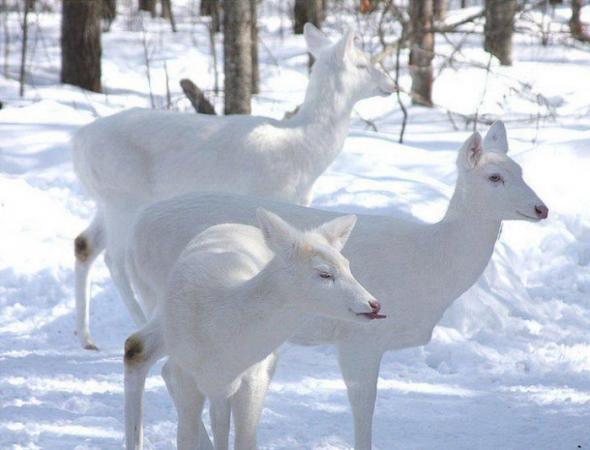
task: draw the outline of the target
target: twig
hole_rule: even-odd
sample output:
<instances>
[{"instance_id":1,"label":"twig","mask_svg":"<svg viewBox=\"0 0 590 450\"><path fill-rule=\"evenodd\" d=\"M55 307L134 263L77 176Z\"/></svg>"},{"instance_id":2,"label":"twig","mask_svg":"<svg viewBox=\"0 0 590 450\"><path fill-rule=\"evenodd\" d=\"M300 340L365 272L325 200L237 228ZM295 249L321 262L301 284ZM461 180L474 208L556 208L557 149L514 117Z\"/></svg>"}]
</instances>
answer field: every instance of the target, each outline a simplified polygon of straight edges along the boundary
<instances>
[{"instance_id":1,"label":"twig","mask_svg":"<svg viewBox=\"0 0 590 450\"><path fill-rule=\"evenodd\" d=\"M155 107L155 102L152 88L151 75L150 62L150 58L148 50L148 46L147 42L146 31L143 25L143 18L141 23L142 31L142 41L144 54L144 58L146 67L146 72L149 90L150 102L152 109L156 108Z\"/></svg>"},{"instance_id":2,"label":"twig","mask_svg":"<svg viewBox=\"0 0 590 450\"><path fill-rule=\"evenodd\" d=\"M262 46L265 50L275 66L280 67L280 66L279 62L270 49L266 44L263 39L259 37L259 41Z\"/></svg>"},{"instance_id":3,"label":"twig","mask_svg":"<svg viewBox=\"0 0 590 450\"><path fill-rule=\"evenodd\" d=\"M7 0L2 0L3 21L4 35L4 48L3 57L4 55L3 68L4 76L8 78L9 74L9 70L10 48L10 41L9 16L7 4Z\"/></svg>"},{"instance_id":4,"label":"twig","mask_svg":"<svg viewBox=\"0 0 590 450\"><path fill-rule=\"evenodd\" d=\"M374 121L364 118L359 112L355 110L356 113L361 121L374 132L378 132L378 129Z\"/></svg>"},{"instance_id":5,"label":"twig","mask_svg":"<svg viewBox=\"0 0 590 450\"><path fill-rule=\"evenodd\" d=\"M211 51L213 67L214 77L214 89L215 95L219 95L219 76L217 66L218 66L217 61L217 54L215 38L215 25L213 19L208 23L208 28L209 42Z\"/></svg>"},{"instance_id":6,"label":"twig","mask_svg":"<svg viewBox=\"0 0 590 450\"><path fill-rule=\"evenodd\" d=\"M166 90L166 109L170 110L171 106L171 95L169 81L169 75L166 61L164 61L165 84Z\"/></svg>"},{"instance_id":7,"label":"twig","mask_svg":"<svg viewBox=\"0 0 590 450\"><path fill-rule=\"evenodd\" d=\"M19 79L19 92L20 98L24 96L25 70L28 39L28 16L30 5L30 0L25 0L24 5L24 10L22 26L23 36L21 50L21 59Z\"/></svg>"},{"instance_id":8,"label":"twig","mask_svg":"<svg viewBox=\"0 0 590 450\"><path fill-rule=\"evenodd\" d=\"M492 54L490 53L487 66L486 69L486 75L484 83L484 88L478 105L475 112L474 116L475 118L473 126L473 131L475 132L477 127L479 112L480 108L483 103L487 90L488 83L490 72L490 68L492 60Z\"/></svg>"},{"instance_id":9,"label":"twig","mask_svg":"<svg viewBox=\"0 0 590 450\"><path fill-rule=\"evenodd\" d=\"M440 27L433 27L429 30L424 30L427 32L443 33L452 32L456 30L460 26L475 21L475 20L485 16L485 9L483 9L477 13L467 17L466 18L452 24L447 25Z\"/></svg>"},{"instance_id":10,"label":"twig","mask_svg":"<svg viewBox=\"0 0 590 450\"><path fill-rule=\"evenodd\" d=\"M174 14L172 8L172 4L171 0L162 0L162 14L166 16L166 14L169 20L172 32L176 33L177 32L177 28Z\"/></svg>"},{"instance_id":11,"label":"twig","mask_svg":"<svg viewBox=\"0 0 590 450\"><path fill-rule=\"evenodd\" d=\"M403 35L399 38L398 47L396 52L395 75L395 81L397 89L396 93L396 97L401 110L403 115L402 123L399 138L399 144L403 143L403 139L405 131L408 118L407 110L401 99L401 94L399 84L400 64L401 44L403 39Z\"/></svg>"},{"instance_id":12,"label":"twig","mask_svg":"<svg viewBox=\"0 0 590 450\"><path fill-rule=\"evenodd\" d=\"M403 140L408 118L407 110L402 101L399 84L400 70L400 62L401 48L407 37L407 25L400 10L395 5L392 0L388 0L388 1L379 20L378 32L380 43L384 49L387 45L384 36L382 27L384 22L385 16L387 11L391 11L395 18L396 17L402 28L401 33L396 45L395 74L394 80L396 87L396 97L403 115L402 123L399 138L399 143L403 143ZM378 61L382 69L385 71L382 58Z\"/></svg>"}]
</instances>

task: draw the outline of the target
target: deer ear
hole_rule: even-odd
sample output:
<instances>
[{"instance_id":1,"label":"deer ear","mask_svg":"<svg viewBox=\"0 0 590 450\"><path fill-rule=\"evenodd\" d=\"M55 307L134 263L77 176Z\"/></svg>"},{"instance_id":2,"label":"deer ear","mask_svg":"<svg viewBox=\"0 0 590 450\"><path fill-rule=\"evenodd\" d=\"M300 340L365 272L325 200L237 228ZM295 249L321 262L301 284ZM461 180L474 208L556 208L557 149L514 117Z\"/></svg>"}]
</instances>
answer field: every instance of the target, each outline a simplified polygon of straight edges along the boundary
<instances>
[{"instance_id":1,"label":"deer ear","mask_svg":"<svg viewBox=\"0 0 590 450\"><path fill-rule=\"evenodd\" d=\"M497 121L492 124L485 137L483 143L483 148L487 151L499 153L504 153L504 154L508 152L508 147L507 134L505 126L502 121Z\"/></svg>"},{"instance_id":2,"label":"deer ear","mask_svg":"<svg viewBox=\"0 0 590 450\"><path fill-rule=\"evenodd\" d=\"M307 47L308 52L317 58L318 54L320 50L329 46L333 43L327 38L325 34L312 24L308 22L304 26L303 32Z\"/></svg>"},{"instance_id":3,"label":"deer ear","mask_svg":"<svg viewBox=\"0 0 590 450\"><path fill-rule=\"evenodd\" d=\"M357 220L357 215L347 215L345 216L339 217L323 224L316 229L316 231L325 237L329 243L339 251L344 247L352 232Z\"/></svg>"},{"instance_id":4,"label":"deer ear","mask_svg":"<svg viewBox=\"0 0 590 450\"><path fill-rule=\"evenodd\" d=\"M259 227L262 232L263 236L268 247L276 253L286 257L291 255L295 247L298 240L299 232L277 215L269 211L259 207L256 212Z\"/></svg>"},{"instance_id":5,"label":"deer ear","mask_svg":"<svg viewBox=\"0 0 590 450\"><path fill-rule=\"evenodd\" d=\"M343 60L351 51L354 45L355 33L354 29L349 29L347 32L336 45L336 55L339 60Z\"/></svg>"},{"instance_id":6,"label":"deer ear","mask_svg":"<svg viewBox=\"0 0 590 450\"><path fill-rule=\"evenodd\" d=\"M465 142L461 148L459 154L458 163L463 167L467 169L472 169L476 167L479 162L483 153L482 138L479 132L474 132Z\"/></svg>"}]
</instances>

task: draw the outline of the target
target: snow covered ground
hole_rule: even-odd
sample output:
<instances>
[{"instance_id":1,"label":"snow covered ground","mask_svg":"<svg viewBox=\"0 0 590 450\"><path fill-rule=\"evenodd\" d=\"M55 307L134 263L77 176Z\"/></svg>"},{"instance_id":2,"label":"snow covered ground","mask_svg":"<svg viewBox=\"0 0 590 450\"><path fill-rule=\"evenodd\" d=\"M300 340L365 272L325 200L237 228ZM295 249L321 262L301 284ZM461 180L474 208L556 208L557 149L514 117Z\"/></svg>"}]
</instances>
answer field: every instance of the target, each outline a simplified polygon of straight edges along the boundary
<instances>
[{"instance_id":1,"label":"snow covered ground","mask_svg":"<svg viewBox=\"0 0 590 450\"><path fill-rule=\"evenodd\" d=\"M435 83L435 103L466 115L476 111L505 117L513 155L524 166L525 177L550 208L550 219L541 224L506 223L491 264L478 284L450 307L428 346L388 354L383 361L375 416L374 439L376 449L574 449L590 447L590 52L561 45L542 47L531 37L519 36L515 48L515 66L502 69L492 62L493 74L459 63L443 70ZM17 98L17 48L13 47L9 78L0 76L0 159L0 448L89 449L121 448L123 435L122 343L133 327L102 262L95 264L91 323L100 352L82 351L74 337L73 264L72 238L86 225L94 209L72 172L68 139L78 126L126 107L150 105L142 43L143 33L124 16L104 38L103 80L107 94L91 94L59 84L59 23L56 14L36 16L31 30L37 41L24 101ZM443 109L411 108L405 144L397 144L401 115L394 97L362 102L356 111L375 122L379 132L370 131L356 116L343 153L317 184L315 206L370 213L411 213L431 222L441 217L454 184L456 150L469 133L459 118L457 131ZM259 431L259 441L263 449L351 449L352 433L348 403L332 349L286 346L267 401ZM208 40L203 24L192 24L179 13L180 31L172 37L165 22L149 24L148 45L152 58L152 87L158 107L165 105L164 60L167 64L174 107L187 108L176 84L187 75L202 87L212 87ZM279 117L302 101L306 78L303 38L278 34L279 19L263 7L261 65L262 92L254 101L254 113ZM176 418L157 369L149 379L146 400L146 447L154 449L174 448ZM475 37L465 45L464 58L487 64L488 58ZM537 101L541 92L556 115L555 119L523 120L547 114L547 103ZM402 85L409 88L409 77L402 76Z\"/></svg>"}]
</instances>

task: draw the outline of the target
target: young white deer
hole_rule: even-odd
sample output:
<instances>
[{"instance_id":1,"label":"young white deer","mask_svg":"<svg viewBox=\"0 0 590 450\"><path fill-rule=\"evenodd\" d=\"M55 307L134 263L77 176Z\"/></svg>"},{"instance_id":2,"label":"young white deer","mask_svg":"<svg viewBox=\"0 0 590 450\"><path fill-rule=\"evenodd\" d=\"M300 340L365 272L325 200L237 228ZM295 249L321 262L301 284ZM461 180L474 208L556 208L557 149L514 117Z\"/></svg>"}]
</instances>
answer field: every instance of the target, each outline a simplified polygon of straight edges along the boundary
<instances>
[{"instance_id":1,"label":"young white deer","mask_svg":"<svg viewBox=\"0 0 590 450\"><path fill-rule=\"evenodd\" d=\"M335 44L310 23L305 25L304 34L308 50L316 58L303 104L292 118L280 121L265 117L245 116L214 116L139 109L133 109L98 120L78 131L73 142L73 157L75 172L90 195L96 201L97 211L92 223L75 240L75 252L77 331L81 346L90 349L96 349L89 332L89 272L94 260L107 247L106 261L112 278L132 317L138 325L145 322L144 314L134 297L123 262L129 224L134 213L140 206L190 191L212 191L256 195L304 205L309 203L314 182L326 169L340 152L348 130L352 108L359 100L373 96L392 94L395 84L380 70L372 66L367 56L353 45L354 33L350 32Z\"/></svg>"},{"instance_id":2,"label":"young white deer","mask_svg":"<svg viewBox=\"0 0 590 450\"><path fill-rule=\"evenodd\" d=\"M430 224L393 217L361 215L343 254L353 255L358 279L381 300L384 310L396 313L371 327L359 327L354 324L325 319L313 319L297 333L292 342L308 345L332 343L337 347L339 362L353 412L356 450L371 449L372 420L380 362L385 351L428 344L433 329L451 303L476 282L491 258L502 220L524 220L534 222L547 218L548 209L524 181L520 166L507 156L508 144L504 125L497 121L489 130L484 140L475 132L463 145L457 158L458 179L444 219L437 223ZM214 224L228 222L255 224L255 209L260 206L274 210L295 225L316 224L334 217L334 213L259 199L219 194L188 194L155 204L143 211L137 221L130 250L140 288L149 309L154 307L149 298L150 286L165 278L187 242L198 232ZM262 384L268 381L258 380L256 395L261 396ZM262 401L256 397L254 404L261 408ZM250 394L239 394L242 402Z\"/></svg>"},{"instance_id":3,"label":"young white deer","mask_svg":"<svg viewBox=\"0 0 590 450\"><path fill-rule=\"evenodd\" d=\"M127 339L125 346L125 404L127 449L142 448L142 397L146 374L155 361L165 355L169 357L165 374L173 392L179 415L178 449L194 449L198 447L200 430L199 423L205 395L214 401L226 401L240 388L244 371L250 375L258 369L252 365L268 366L267 358L312 316L318 315L361 324L383 316L379 313L380 305L352 276L348 262L340 253L356 222L356 216L342 216L305 233L296 230L273 213L260 209L257 213L259 228L246 225L230 224L216 225L202 232L189 242L171 271L154 317L145 327ZM237 405L231 409L239 434L253 436L258 419L246 408ZM238 440L236 450L252 450L248 442Z\"/></svg>"}]
</instances>

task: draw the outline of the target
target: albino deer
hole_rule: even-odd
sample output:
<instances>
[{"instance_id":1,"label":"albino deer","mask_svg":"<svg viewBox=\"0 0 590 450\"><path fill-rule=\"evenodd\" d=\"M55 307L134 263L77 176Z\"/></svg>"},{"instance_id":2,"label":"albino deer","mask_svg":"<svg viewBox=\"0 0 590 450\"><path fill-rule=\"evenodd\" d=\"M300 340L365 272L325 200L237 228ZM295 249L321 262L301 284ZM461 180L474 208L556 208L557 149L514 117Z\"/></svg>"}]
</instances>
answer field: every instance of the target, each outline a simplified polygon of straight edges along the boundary
<instances>
[{"instance_id":1,"label":"albino deer","mask_svg":"<svg viewBox=\"0 0 590 450\"><path fill-rule=\"evenodd\" d=\"M490 260L503 220L524 220L534 222L547 218L548 209L523 179L521 167L507 156L508 144L504 124L495 122L483 140L476 132L462 145L457 160L458 176L455 189L444 218L438 223L430 224L393 217L360 215L354 232L343 254L353 257L358 280L381 300L384 310L396 313L369 328L322 318L312 320L290 340L307 345L332 343L337 347L340 367L348 392L354 420L356 450L371 449L372 420L380 362L385 351L428 344L434 327L452 302L476 282ZM227 222L255 224L255 209L260 206L274 210L295 225L320 223L334 217L335 213L240 196L195 193L181 196L155 204L143 211L138 218L129 249L139 287L149 309L154 307L149 295L154 288L150 286L165 278L187 242L198 232L212 225ZM256 395L260 397L268 378L248 381L257 385ZM245 403L249 394L239 392L235 394ZM261 408L262 401L255 397L252 408Z\"/></svg>"},{"instance_id":2,"label":"albino deer","mask_svg":"<svg viewBox=\"0 0 590 450\"><path fill-rule=\"evenodd\" d=\"M394 83L381 71L371 65L367 56L353 45L354 33L350 32L335 44L311 24L306 24L304 32L308 50L316 58L303 104L292 118L280 121L265 117L245 116L214 116L139 109L133 109L98 120L78 131L74 138L73 158L75 171L88 192L96 202L97 210L92 224L75 239L75 253L77 332L81 345L88 349L96 349L89 331L89 271L96 257L106 248L106 261L115 284L136 324L145 324L145 316L130 287L124 263L124 256L129 224L138 208L152 202L190 191L214 191L256 195L299 204L309 204L313 184L341 151L348 129L352 108L359 100L378 95L390 95L394 90Z\"/></svg>"},{"instance_id":3,"label":"albino deer","mask_svg":"<svg viewBox=\"0 0 590 450\"><path fill-rule=\"evenodd\" d=\"M240 388L244 371L251 377L260 363L265 370L270 355L314 314L359 324L385 317L379 313L380 305L352 276L348 262L340 253L356 222L356 216L340 217L307 232L300 232L272 213L259 208L257 215L260 229L246 225L228 224L216 225L202 232L188 243L171 271L154 316L145 327L127 339L125 346L125 394L126 440L128 449L142 448L142 397L146 374L155 361L165 355L169 356L165 375L172 390L179 414L178 449L194 449L198 447L202 428L198 426L205 395L214 401L226 401ZM232 409L238 435L254 437L258 416L254 416L238 402ZM236 450L253 449L250 441L245 440L236 442Z\"/></svg>"}]
</instances>

